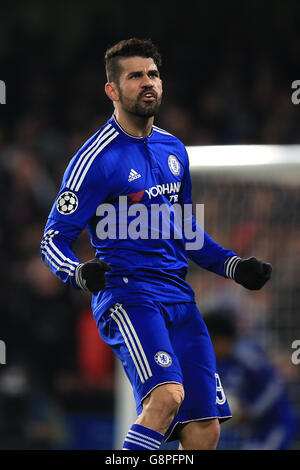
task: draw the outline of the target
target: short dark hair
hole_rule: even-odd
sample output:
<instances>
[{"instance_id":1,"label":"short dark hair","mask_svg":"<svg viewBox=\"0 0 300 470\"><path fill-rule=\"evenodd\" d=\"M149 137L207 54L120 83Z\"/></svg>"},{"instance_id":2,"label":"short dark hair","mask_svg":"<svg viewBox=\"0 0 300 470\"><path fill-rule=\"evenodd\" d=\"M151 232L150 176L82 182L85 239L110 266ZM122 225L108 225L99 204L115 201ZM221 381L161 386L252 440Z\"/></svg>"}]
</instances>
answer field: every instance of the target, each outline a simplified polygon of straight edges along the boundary
<instances>
[{"instance_id":1,"label":"short dark hair","mask_svg":"<svg viewBox=\"0 0 300 470\"><path fill-rule=\"evenodd\" d=\"M160 68L162 63L161 56L157 48L153 43L151 39L145 39L132 38L121 41L108 49L105 54L105 64L107 80L119 84L119 80L122 70L119 60L118 59L139 56L137 57L152 58L158 69Z\"/></svg>"}]
</instances>

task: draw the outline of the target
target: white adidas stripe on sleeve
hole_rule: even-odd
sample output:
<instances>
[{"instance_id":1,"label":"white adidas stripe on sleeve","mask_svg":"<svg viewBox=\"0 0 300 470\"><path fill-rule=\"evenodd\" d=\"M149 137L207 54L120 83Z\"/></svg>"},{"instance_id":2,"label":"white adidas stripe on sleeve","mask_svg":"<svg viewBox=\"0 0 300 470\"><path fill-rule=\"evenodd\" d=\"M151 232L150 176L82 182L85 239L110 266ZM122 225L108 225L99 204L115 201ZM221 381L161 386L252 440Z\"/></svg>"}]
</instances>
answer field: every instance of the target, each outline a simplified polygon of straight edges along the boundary
<instances>
[{"instance_id":1,"label":"white adidas stripe on sleeve","mask_svg":"<svg viewBox=\"0 0 300 470\"><path fill-rule=\"evenodd\" d=\"M53 242L53 237L60 232L51 230L45 234L41 243L41 251L49 263L49 264L53 266L56 270L65 272L71 276L74 276L75 269L78 263L65 256L57 247Z\"/></svg>"},{"instance_id":2,"label":"white adidas stripe on sleeve","mask_svg":"<svg viewBox=\"0 0 300 470\"><path fill-rule=\"evenodd\" d=\"M241 258L237 256L235 256L228 258L225 262L225 273L226 277L230 278L230 279L234 280L234 276L236 267Z\"/></svg>"},{"instance_id":3,"label":"white adidas stripe on sleeve","mask_svg":"<svg viewBox=\"0 0 300 470\"><path fill-rule=\"evenodd\" d=\"M97 156L112 140L116 138L119 133L117 131L107 139L102 144L95 152L87 162L85 162L86 164L83 171L79 181L75 188L75 189L74 190L74 185L75 183L73 181L71 188L69 189L73 189L76 193L78 191L85 177L85 176L94 160ZM84 163L80 166L83 167ZM78 175L79 177L79 172Z\"/></svg>"},{"instance_id":4,"label":"white adidas stripe on sleeve","mask_svg":"<svg viewBox=\"0 0 300 470\"><path fill-rule=\"evenodd\" d=\"M66 188L74 191L78 191L91 165L98 154L119 134L111 124L108 124L101 132L97 138L80 156L76 162L70 176L67 181Z\"/></svg>"},{"instance_id":5,"label":"white adidas stripe on sleeve","mask_svg":"<svg viewBox=\"0 0 300 470\"><path fill-rule=\"evenodd\" d=\"M76 173L77 175L78 168L82 162L87 153L91 151L92 152L97 146L99 142L99 141L102 137L108 131L111 126L109 123L102 131L94 142L81 154L77 161L67 182L66 186L69 188L75 175Z\"/></svg>"}]
</instances>

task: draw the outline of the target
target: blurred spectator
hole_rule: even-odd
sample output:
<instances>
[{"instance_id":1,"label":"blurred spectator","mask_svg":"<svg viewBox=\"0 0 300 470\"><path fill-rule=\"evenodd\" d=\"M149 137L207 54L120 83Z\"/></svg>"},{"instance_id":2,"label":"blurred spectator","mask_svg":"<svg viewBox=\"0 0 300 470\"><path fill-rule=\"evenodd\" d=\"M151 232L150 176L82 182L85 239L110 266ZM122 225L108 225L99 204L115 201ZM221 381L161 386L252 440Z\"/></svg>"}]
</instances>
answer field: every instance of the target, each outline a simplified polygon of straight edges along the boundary
<instances>
[{"instance_id":1,"label":"blurred spectator","mask_svg":"<svg viewBox=\"0 0 300 470\"><path fill-rule=\"evenodd\" d=\"M44 389L40 389L39 384L33 380L27 366L23 364L23 361L16 360L14 365L8 366L1 370L0 377L0 450L42 450L60 449L64 447L68 441L68 427L61 409L56 402L48 396Z\"/></svg>"},{"instance_id":2,"label":"blurred spectator","mask_svg":"<svg viewBox=\"0 0 300 470\"><path fill-rule=\"evenodd\" d=\"M211 311L203 317L210 333L216 354L217 364L217 369L220 375L223 387L230 405L233 417L228 423L223 425L219 448L230 449L283 450L292 448L299 433L299 418L295 406L291 402L286 381L274 364L255 341L253 338L239 336L233 312L219 311Z\"/></svg>"}]
</instances>

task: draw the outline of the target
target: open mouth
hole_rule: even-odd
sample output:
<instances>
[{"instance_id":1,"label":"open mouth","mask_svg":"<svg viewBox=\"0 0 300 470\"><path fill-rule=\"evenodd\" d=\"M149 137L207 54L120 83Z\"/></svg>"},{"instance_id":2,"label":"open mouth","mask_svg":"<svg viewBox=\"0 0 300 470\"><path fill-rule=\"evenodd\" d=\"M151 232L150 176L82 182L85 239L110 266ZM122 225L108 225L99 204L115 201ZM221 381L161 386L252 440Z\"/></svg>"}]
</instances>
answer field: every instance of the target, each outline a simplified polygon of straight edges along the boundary
<instances>
[{"instance_id":1,"label":"open mouth","mask_svg":"<svg viewBox=\"0 0 300 470\"><path fill-rule=\"evenodd\" d=\"M142 94L141 99L148 102L154 101L156 99L156 95L155 92L146 92Z\"/></svg>"}]
</instances>

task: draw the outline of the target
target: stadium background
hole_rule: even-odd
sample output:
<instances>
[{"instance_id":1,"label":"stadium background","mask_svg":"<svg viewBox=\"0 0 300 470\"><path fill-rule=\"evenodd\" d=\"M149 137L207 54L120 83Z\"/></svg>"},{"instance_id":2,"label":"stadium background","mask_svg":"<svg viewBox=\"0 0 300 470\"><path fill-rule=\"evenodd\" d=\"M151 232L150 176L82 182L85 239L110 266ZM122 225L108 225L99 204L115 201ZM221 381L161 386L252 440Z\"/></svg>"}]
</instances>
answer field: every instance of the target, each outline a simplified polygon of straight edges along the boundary
<instances>
[{"instance_id":1,"label":"stadium background","mask_svg":"<svg viewBox=\"0 0 300 470\"><path fill-rule=\"evenodd\" d=\"M1 251L0 292L1 298L0 339L6 342L7 363L0 366L0 449L7 449L62 449L112 448L114 425L114 360L98 336L89 307L89 296L63 286L40 261L39 244L45 222L66 165L82 143L111 116L112 108L103 91L105 81L103 55L106 48L121 39L134 36L151 37L161 51L163 59L164 101L156 124L175 134L187 145L272 144L300 144L300 107L291 103L291 82L300 78L299 62L300 40L299 25L300 7L297 1L278 2L185 2L181 6L168 2L141 3L116 1L112 3L89 1L16 2L0 10L0 79L6 82L8 103L0 108L0 247ZM238 312L242 328L260 341L286 378L291 396L299 410L299 367L291 363L291 342L299 338L300 206L298 187L252 182L225 182L219 178L198 178L193 188L195 202L205 203L205 228L214 239L245 257L252 254L270 261L274 267L273 281L266 289L253 295L228 282L192 266L189 276L202 312L224 303ZM94 257L84 232L76 244L75 251L82 261ZM300 447L299 437L294 446Z\"/></svg>"}]
</instances>

